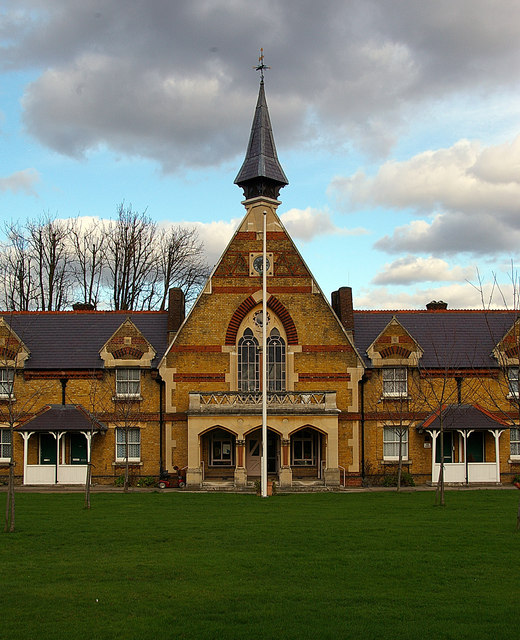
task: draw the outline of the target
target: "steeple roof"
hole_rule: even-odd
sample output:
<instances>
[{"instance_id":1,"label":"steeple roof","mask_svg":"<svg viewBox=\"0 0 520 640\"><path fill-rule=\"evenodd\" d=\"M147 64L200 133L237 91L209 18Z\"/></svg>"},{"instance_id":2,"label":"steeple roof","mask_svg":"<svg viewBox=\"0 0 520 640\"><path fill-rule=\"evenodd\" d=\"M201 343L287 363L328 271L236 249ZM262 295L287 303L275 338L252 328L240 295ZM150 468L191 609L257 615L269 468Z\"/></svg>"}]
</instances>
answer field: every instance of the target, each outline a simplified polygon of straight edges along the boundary
<instances>
[{"instance_id":1,"label":"steeple roof","mask_svg":"<svg viewBox=\"0 0 520 640\"><path fill-rule=\"evenodd\" d=\"M235 180L235 184L244 189L244 194L247 199L263 195L273 198L277 198L280 189L289 183L278 160L264 89L263 78L260 85L258 98L245 160Z\"/></svg>"}]
</instances>

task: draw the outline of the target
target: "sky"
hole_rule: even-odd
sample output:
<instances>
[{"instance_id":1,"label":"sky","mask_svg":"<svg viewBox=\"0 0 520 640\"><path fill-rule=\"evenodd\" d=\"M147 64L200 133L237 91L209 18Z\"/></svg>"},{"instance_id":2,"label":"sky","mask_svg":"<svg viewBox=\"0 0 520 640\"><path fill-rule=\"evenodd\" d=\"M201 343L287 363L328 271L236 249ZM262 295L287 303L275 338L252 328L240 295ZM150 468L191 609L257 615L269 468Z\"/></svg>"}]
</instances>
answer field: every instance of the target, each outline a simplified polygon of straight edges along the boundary
<instances>
[{"instance_id":1,"label":"sky","mask_svg":"<svg viewBox=\"0 0 520 640\"><path fill-rule=\"evenodd\" d=\"M261 0L1 0L0 17L0 227L12 221L34 220L45 214L60 217L113 218L121 201L147 214L160 224L193 224L204 242L209 264L215 264L244 214L242 191L233 184L245 154L259 87L256 65L262 47L266 66L265 88L279 159L290 183L281 191L278 213L326 296L341 286L352 286L355 308L389 309L422 308L431 300L445 300L452 309L511 304L510 290L520 258L520 4L515 0Z\"/></svg>"}]
</instances>

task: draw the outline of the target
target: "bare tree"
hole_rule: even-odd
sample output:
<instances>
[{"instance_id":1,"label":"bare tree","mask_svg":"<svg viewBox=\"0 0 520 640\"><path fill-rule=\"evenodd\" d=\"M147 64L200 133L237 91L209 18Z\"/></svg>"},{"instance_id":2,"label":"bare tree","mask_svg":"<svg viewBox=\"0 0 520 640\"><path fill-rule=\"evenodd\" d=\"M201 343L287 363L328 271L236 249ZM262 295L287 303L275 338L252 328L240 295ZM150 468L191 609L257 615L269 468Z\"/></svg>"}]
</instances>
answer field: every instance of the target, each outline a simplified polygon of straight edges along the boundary
<instances>
[{"instance_id":1,"label":"bare tree","mask_svg":"<svg viewBox=\"0 0 520 640\"><path fill-rule=\"evenodd\" d=\"M10 324L1 317L0 322L0 395L3 401L0 405L0 420L3 424L7 424L8 441L2 444L10 449L8 484L4 531L10 533L15 531L15 471L14 448L14 430L17 425L34 413L37 404L46 390L46 385L38 384L34 386L26 383L23 378L23 363L28 354L23 342L11 327L12 317Z\"/></svg>"},{"instance_id":2,"label":"bare tree","mask_svg":"<svg viewBox=\"0 0 520 640\"><path fill-rule=\"evenodd\" d=\"M99 223L78 219L65 221L53 218L47 214L22 226L12 222L4 228L7 240L0 248L0 273L6 286L0 293L0 304L9 310L62 310L74 300L96 306L101 303L116 310L165 310L168 298L168 292L171 287L179 287L183 289L188 304L195 299L209 274L209 269L203 258L204 251L195 227L177 225L160 231L145 211L140 214L122 202L118 207L116 220Z\"/></svg>"},{"instance_id":3,"label":"bare tree","mask_svg":"<svg viewBox=\"0 0 520 640\"><path fill-rule=\"evenodd\" d=\"M131 205L125 206L123 202L119 205L117 218L106 235L106 266L108 277L108 285L111 291L113 308L119 310L140 309L147 296L149 286L153 280L153 273L156 226L145 212L139 213L133 211Z\"/></svg>"},{"instance_id":4,"label":"bare tree","mask_svg":"<svg viewBox=\"0 0 520 640\"><path fill-rule=\"evenodd\" d=\"M34 308L36 301L36 294L34 288L34 273L32 256L26 235L17 223L11 223L4 226L4 231L9 241L2 246L0 256L0 272L4 286L2 290L2 304L5 309L27 311Z\"/></svg>"},{"instance_id":5,"label":"bare tree","mask_svg":"<svg viewBox=\"0 0 520 640\"><path fill-rule=\"evenodd\" d=\"M70 233L73 255L73 268L71 272L71 277L76 296L76 300L83 303L90 304L96 307L100 300L100 291L103 271L105 264L105 252L103 242L103 226L97 223L92 223L88 225L83 224L77 217L70 225Z\"/></svg>"},{"instance_id":6,"label":"bare tree","mask_svg":"<svg viewBox=\"0 0 520 640\"><path fill-rule=\"evenodd\" d=\"M191 302L196 297L209 274L209 267L203 260L203 246L199 239L196 227L189 227L175 226L161 232L157 246L157 258L156 262L160 287L158 293L158 301L156 305L162 312L166 307L169 289L173 287L179 287L183 289L187 303Z\"/></svg>"},{"instance_id":7,"label":"bare tree","mask_svg":"<svg viewBox=\"0 0 520 640\"><path fill-rule=\"evenodd\" d=\"M30 221L27 225L28 234L27 238L35 263L37 289L39 294L38 307L43 310L63 310L69 302L68 295L70 291L70 284L71 256L69 240L69 223L51 217L47 214L42 219L35 221Z\"/></svg>"}]
</instances>

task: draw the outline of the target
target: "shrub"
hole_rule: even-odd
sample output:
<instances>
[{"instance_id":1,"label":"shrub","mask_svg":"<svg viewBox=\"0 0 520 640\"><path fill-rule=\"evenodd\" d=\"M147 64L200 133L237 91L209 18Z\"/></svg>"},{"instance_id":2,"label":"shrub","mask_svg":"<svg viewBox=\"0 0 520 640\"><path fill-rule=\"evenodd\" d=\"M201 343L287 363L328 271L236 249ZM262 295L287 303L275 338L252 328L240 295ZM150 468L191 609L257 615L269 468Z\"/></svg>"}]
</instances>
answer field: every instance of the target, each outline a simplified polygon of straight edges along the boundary
<instances>
[{"instance_id":1,"label":"shrub","mask_svg":"<svg viewBox=\"0 0 520 640\"><path fill-rule=\"evenodd\" d=\"M151 476L147 476L143 477L140 477L137 482L137 486L140 487L147 487L154 486L157 482L155 477Z\"/></svg>"}]
</instances>

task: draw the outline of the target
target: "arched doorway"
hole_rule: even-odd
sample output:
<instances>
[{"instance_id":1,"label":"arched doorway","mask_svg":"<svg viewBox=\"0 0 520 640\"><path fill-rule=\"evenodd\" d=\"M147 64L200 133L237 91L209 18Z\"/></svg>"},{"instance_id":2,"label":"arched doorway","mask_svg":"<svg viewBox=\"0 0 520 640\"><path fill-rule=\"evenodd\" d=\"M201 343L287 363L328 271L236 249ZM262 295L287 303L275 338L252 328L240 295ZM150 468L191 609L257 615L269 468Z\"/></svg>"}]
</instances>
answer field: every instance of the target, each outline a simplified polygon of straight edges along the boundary
<instances>
[{"instance_id":1,"label":"arched doorway","mask_svg":"<svg viewBox=\"0 0 520 640\"><path fill-rule=\"evenodd\" d=\"M201 458L203 462L205 471L205 477L209 479L214 478L233 478L236 464L235 456L236 446L236 437L234 434L220 426L216 426L201 436Z\"/></svg>"},{"instance_id":2,"label":"arched doorway","mask_svg":"<svg viewBox=\"0 0 520 640\"><path fill-rule=\"evenodd\" d=\"M246 468L248 477L259 477L261 473L262 437L262 430L259 428L246 436ZM277 474L280 467L280 436L272 430L268 428L267 433L267 468L268 474Z\"/></svg>"},{"instance_id":3,"label":"arched doorway","mask_svg":"<svg viewBox=\"0 0 520 640\"><path fill-rule=\"evenodd\" d=\"M293 477L295 479L322 479L322 467L325 460L325 435L310 426L306 426L299 429L290 436L290 461Z\"/></svg>"}]
</instances>

